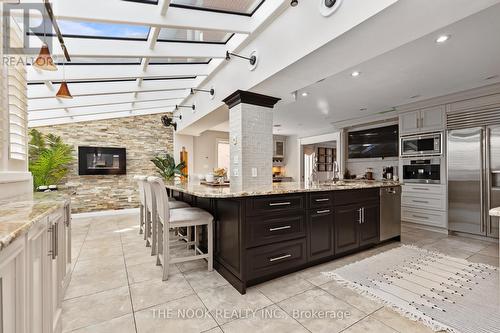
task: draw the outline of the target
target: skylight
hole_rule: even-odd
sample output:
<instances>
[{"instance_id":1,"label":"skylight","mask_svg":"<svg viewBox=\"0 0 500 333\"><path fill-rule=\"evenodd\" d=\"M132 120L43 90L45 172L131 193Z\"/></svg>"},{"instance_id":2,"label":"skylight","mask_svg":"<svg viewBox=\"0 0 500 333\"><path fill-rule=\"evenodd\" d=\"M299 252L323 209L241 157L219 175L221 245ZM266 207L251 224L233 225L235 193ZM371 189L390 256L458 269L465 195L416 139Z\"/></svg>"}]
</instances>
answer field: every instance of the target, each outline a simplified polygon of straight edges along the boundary
<instances>
[{"instance_id":1,"label":"skylight","mask_svg":"<svg viewBox=\"0 0 500 333\"><path fill-rule=\"evenodd\" d=\"M220 31L198 30L177 29L173 28L162 28L158 37L158 41L178 41L182 42L205 43L216 43L225 44L234 34Z\"/></svg>"},{"instance_id":2,"label":"skylight","mask_svg":"<svg viewBox=\"0 0 500 333\"><path fill-rule=\"evenodd\" d=\"M252 15L265 0L171 0L171 7L181 7L205 10L216 11L228 13L240 14L247 15Z\"/></svg>"},{"instance_id":3,"label":"skylight","mask_svg":"<svg viewBox=\"0 0 500 333\"><path fill-rule=\"evenodd\" d=\"M143 40L147 40L150 28L147 26L143 26L120 24L103 23L80 21L58 20L58 24L62 34L66 37L102 38L113 39L124 39ZM43 35L43 26L42 28L37 29L35 33L37 35Z\"/></svg>"},{"instance_id":4,"label":"skylight","mask_svg":"<svg viewBox=\"0 0 500 333\"><path fill-rule=\"evenodd\" d=\"M211 58L151 58L149 63L150 65L159 64L207 64L210 62Z\"/></svg>"},{"instance_id":5,"label":"skylight","mask_svg":"<svg viewBox=\"0 0 500 333\"><path fill-rule=\"evenodd\" d=\"M138 64L142 63L140 58L103 58L81 57L71 57L71 62L65 63L68 65L86 64L84 65L98 65L119 64ZM57 63L61 63L60 59L56 59Z\"/></svg>"}]
</instances>

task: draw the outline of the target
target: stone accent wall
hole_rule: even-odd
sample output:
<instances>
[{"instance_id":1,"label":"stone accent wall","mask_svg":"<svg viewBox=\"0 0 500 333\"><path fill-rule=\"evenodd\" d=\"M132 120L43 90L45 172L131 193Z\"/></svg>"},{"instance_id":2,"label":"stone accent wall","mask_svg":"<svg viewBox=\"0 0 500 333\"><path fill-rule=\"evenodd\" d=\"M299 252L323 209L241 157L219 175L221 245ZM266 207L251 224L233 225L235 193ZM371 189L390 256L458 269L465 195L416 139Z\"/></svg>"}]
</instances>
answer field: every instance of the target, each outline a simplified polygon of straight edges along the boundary
<instances>
[{"instance_id":1,"label":"stone accent wall","mask_svg":"<svg viewBox=\"0 0 500 333\"><path fill-rule=\"evenodd\" d=\"M231 187L237 190L243 190L262 189L262 187L272 187L272 181L273 133L273 109L249 104L241 103L230 109L229 125L230 129L230 157L231 179ZM252 169L256 169L257 173L256 178L252 174Z\"/></svg>"},{"instance_id":2,"label":"stone accent wall","mask_svg":"<svg viewBox=\"0 0 500 333\"><path fill-rule=\"evenodd\" d=\"M139 200L137 193L137 188L132 176L139 174L152 175L156 174L156 169L150 159L160 153L173 153L173 130L163 126L160 119L163 114L128 117L86 122L73 123L36 128L44 133L52 133L62 137L65 143L73 145L75 160L66 181L69 189L76 189L76 193L72 195L72 209L73 213L132 208L138 207ZM126 149L127 167L127 175L92 175L78 176L78 146L122 147Z\"/></svg>"}]
</instances>

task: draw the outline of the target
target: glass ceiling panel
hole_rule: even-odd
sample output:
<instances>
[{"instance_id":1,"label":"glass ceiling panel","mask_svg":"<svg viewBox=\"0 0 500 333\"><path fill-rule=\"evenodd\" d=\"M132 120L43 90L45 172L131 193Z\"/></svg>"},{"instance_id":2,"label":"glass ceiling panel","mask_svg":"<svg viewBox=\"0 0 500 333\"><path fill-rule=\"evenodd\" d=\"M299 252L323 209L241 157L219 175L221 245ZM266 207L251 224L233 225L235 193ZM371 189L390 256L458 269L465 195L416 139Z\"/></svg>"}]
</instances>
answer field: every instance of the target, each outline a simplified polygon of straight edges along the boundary
<instances>
[{"instance_id":1,"label":"glass ceiling panel","mask_svg":"<svg viewBox=\"0 0 500 333\"><path fill-rule=\"evenodd\" d=\"M231 38L233 34L231 33L219 31L201 30L176 29L174 28L162 28L159 35L158 40L161 41L178 41L187 42L210 43L217 43L224 44Z\"/></svg>"},{"instance_id":2,"label":"glass ceiling panel","mask_svg":"<svg viewBox=\"0 0 500 333\"><path fill-rule=\"evenodd\" d=\"M208 10L242 14L251 15L265 0L171 0L171 6L189 7L191 8Z\"/></svg>"},{"instance_id":3,"label":"glass ceiling panel","mask_svg":"<svg viewBox=\"0 0 500 333\"><path fill-rule=\"evenodd\" d=\"M141 64L141 58L102 58L80 57L71 57L71 62L65 63L69 65L76 64L86 64L90 65L107 64ZM57 63L62 63L62 60L56 59Z\"/></svg>"},{"instance_id":4,"label":"glass ceiling panel","mask_svg":"<svg viewBox=\"0 0 500 333\"><path fill-rule=\"evenodd\" d=\"M207 64L210 62L211 58L151 58L149 64Z\"/></svg>"},{"instance_id":5,"label":"glass ceiling panel","mask_svg":"<svg viewBox=\"0 0 500 333\"><path fill-rule=\"evenodd\" d=\"M121 24L104 23L80 21L58 20L58 25L63 36L72 36L90 38L122 39L147 40L150 28L147 26L141 26ZM43 27L40 27L33 32L38 35L44 35Z\"/></svg>"}]
</instances>

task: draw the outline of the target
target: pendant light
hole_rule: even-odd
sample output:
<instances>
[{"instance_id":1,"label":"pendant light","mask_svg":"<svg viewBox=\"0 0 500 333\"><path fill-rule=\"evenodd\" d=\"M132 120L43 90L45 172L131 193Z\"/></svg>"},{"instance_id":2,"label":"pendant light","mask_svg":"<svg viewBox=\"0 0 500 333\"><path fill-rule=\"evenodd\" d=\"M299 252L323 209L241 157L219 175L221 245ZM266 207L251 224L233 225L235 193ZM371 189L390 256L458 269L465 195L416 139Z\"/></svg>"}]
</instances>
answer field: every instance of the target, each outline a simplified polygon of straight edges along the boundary
<instances>
[{"instance_id":1,"label":"pendant light","mask_svg":"<svg viewBox=\"0 0 500 333\"><path fill-rule=\"evenodd\" d=\"M60 87L56 95L57 98L68 99L72 99L73 97L70 92L66 81L65 78L65 60L63 60L63 79L61 83Z\"/></svg>"},{"instance_id":2,"label":"pendant light","mask_svg":"<svg viewBox=\"0 0 500 333\"><path fill-rule=\"evenodd\" d=\"M54 62L50 53L50 51L46 42L46 32L45 19L43 19L44 29L44 42L42 46L39 54L37 58L33 64L33 66L39 69L49 71L57 71L57 68Z\"/></svg>"}]
</instances>

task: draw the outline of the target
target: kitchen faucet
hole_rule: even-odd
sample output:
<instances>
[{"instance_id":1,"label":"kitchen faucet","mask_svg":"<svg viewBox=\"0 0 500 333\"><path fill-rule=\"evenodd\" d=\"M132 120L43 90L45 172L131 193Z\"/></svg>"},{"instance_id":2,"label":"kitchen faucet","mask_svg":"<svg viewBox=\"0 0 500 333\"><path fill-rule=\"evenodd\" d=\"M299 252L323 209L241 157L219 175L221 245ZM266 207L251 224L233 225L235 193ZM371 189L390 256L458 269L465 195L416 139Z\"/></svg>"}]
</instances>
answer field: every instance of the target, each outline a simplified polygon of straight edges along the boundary
<instances>
[{"instance_id":1,"label":"kitchen faucet","mask_svg":"<svg viewBox=\"0 0 500 333\"><path fill-rule=\"evenodd\" d=\"M339 163L336 161L334 161L333 164L333 169L334 173L333 182L334 184L338 181L340 180L340 172Z\"/></svg>"}]
</instances>

